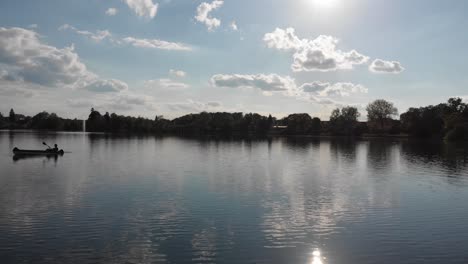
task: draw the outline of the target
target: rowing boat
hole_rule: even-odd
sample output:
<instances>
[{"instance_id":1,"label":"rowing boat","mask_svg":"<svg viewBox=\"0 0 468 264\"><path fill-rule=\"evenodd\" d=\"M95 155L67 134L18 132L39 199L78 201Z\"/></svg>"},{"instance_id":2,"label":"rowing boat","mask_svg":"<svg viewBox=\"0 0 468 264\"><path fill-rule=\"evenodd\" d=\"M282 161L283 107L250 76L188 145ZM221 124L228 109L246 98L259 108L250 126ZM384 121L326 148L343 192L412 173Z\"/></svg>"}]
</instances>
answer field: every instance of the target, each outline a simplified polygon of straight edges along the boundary
<instances>
[{"instance_id":1,"label":"rowing boat","mask_svg":"<svg viewBox=\"0 0 468 264\"><path fill-rule=\"evenodd\" d=\"M65 151L61 150L57 151L51 150L29 150L19 149L15 147L12 152L16 155L63 155Z\"/></svg>"}]
</instances>

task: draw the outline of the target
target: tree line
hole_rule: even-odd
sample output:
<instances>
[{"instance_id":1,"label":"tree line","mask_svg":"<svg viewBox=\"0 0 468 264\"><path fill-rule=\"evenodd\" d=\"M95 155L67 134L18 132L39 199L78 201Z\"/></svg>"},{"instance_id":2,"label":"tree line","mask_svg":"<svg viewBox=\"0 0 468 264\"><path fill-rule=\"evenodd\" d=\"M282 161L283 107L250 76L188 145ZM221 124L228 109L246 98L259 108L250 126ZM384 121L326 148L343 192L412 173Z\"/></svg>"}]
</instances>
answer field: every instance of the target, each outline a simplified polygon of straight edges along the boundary
<instances>
[{"instance_id":1,"label":"tree line","mask_svg":"<svg viewBox=\"0 0 468 264\"><path fill-rule=\"evenodd\" d=\"M292 114L286 117L279 119L254 113L234 113L220 112L212 113L204 112L185 115L172 120L166 119L162 116L157 116L153 119L127 116L106 113L102 115L98 110L92 109L86 121L86 131L91 132L146 133L161 134L202 135L320 135L343 136L361 136L366 134L389 135L406 135L423 138L444 138L450 140L468 140L468 105L459 98L450 98L447 103L410 109L398 117L398 110L392 103L382 99L376 100L366 106L367 122L358 122L360 114L357 107L349 106L333 109L328 121L323 121L306 113ZM4 117L0 112L0 128L17 129L32 129L70 131L82 131L83 126L82 120L62 118L53 113L41 112L32 117L16 114L12 108L9 115Z\"/></svg>"}]
</instances>

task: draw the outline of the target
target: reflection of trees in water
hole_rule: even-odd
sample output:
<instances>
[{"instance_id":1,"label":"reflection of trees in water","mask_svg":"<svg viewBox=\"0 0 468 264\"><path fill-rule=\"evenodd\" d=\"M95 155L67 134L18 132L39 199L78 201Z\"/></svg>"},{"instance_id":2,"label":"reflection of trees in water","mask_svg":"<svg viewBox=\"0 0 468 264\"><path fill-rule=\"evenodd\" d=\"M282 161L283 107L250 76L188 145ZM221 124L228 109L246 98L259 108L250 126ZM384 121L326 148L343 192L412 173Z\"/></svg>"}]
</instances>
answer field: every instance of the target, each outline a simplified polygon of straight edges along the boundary
<instances>
[{"instance_id":1,"label":"reflection of trees in water","mask_svg":"<svg viewBox=\"0 0 468 264\"><path fill-rule=\"evenodd\" d=\"M297 137L287 137L282 139L286 147L292 151L304 154L305 155L310 151L311 151L315 150L319 148L321 142L319 138Z\"/></svg>"},{"instance_id":2,"label":"reflection of trees in water","mask_svg":"<svg viewBox=\"0 0 468 264\"><path fill-rule=\"evenodd\" d=\"M367 142L367 161L368 166L376 172L391 171L398 168L398 162L399 162L397 158L399 154L398 152L398 148L399 143L397 142L385 140L375 139L377 140L371 140Z\"/></svg>"},{"instance_id":3,"label":"reflection of trees in water","mask_svg":"<svg viewBox=\"0 0 468 264\"><path fill-rule=\"evenodd\" d=\"M448 177L455 178L462 177L468 166L468 143L450 143L442 141L422 141L416 140L414 141L409 141L402 143L402 154L405 160L409 162L409 164L433 171L442 173Z\"/></svg>"},{"instance_id":4,"label":"reflection of trees in water","mask_svg":"<svg viewBox=\"0 0 468 264\"><path fill-rule=\"evenodd\" d=\"M334 139L330 139L330 150L331 158L336 162L338 162L342 160L345 161L352 163L356 161L357 144L356 140L349 138L338 138Z\"/></svg>"}]
</instances>

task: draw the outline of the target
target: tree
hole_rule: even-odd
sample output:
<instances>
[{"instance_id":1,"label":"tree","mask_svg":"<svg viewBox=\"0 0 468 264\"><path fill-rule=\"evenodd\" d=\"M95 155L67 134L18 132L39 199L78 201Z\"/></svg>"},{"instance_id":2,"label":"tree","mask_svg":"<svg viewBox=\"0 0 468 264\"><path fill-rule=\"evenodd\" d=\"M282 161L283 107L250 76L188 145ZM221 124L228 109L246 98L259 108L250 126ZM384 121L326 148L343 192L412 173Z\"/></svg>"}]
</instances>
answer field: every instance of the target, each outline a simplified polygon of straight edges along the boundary
<instances>
[{"instance_id":1,"label":"tree","mask_svg":"<svg viewBox=\"0 0 468 264\"><path fill-rule=\"evenodd\" d=\"M384 124L385 120L390 119L398 114L398 111L396 107L394 107L393 103L387 101L382 99L378 99L373 102L368 104L366 108L367 112L368 121L375 122L379 122L381 130L382 129L384 129Z\"/></svg>"},{"instance_id":2,"label":"tree","mask_svg":"<svg viewBox=\"0 0 468 264\"><path fill-rule=\"evenodd\" d=\"M343 107L341 111L341 114L345 121L350 122L356 122L360 115L357 108L355 107L350 106L346 107Z\"/></svg>"},{"instance_id":3,"label":"tree","mask_svg":"<svg viewBox=\"0 0 468 264\"><path fill-rule=\"evenodd\" d=\"M309 114L303 113L301 114L292 114L287 117L287 128L286 132L289 134L294 135L303 135L307 134L311 131L312 123L312 119Z\"/></svg>"},{"instance_id":4,"label":"tree","mask_svg":"<svg viewBox=\"0 0 468 264\"><path fill-rule=\"evenodd\" d=\"M104 131L104 120L102 116L99 111L97 111L93 108L91 108L91 111L88 118L87 123L87 130L95 132L98 131Z\"/></svg>"},{"instance_id":5,"label":"tree","mask_svg":"<svg viewBox=\"0 0 468 264\"><path fill-rule=\"evenodd\" d=\"M16 115L13 109L11 109L9 113L9 121L12 126L16 121Z\"/></svg>"},{"instance_id":6,"label":"tree","mask_svg":"<svg viewBox=\"0 0 468 264\"><path fill-rule=\"evenodd\" d=\"M321 128L321 120L319 118L315 117L312 119L311 130L314 135L316 135L320 134Z\"/></svg>"},{"instance_id":7,"label":"tree","mask_svg":"<svg viewBox=\"0 0 468 264\"><path fill-rule=\"evenodd\" d=\"M273 125L274 121L272 115L271 117L271 113L268 117L268 126L270 129Z\"/></svg>"},{"instance_id":8,"label":"tree","mask_svg":"<svg viewBox=\"0 0 468 264\"><path fill-rule=\"evenodd\" d=\"M357 119L360 115L357 108L352 106L348 106L341 109L338 108L333 110L330 117L330 129L333 134L341 134L350 135L355 133L356 128L358 121Z\"/></svg>"}]
</instances>

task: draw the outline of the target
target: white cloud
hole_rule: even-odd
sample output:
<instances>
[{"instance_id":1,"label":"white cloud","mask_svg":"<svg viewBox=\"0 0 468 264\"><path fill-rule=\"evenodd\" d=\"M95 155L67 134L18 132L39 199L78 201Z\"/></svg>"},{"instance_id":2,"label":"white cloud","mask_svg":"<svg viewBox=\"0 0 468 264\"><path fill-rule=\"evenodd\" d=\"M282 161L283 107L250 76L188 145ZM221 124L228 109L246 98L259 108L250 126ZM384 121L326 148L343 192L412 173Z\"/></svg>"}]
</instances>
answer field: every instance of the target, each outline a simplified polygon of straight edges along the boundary
<instances>
[{"instance_id":1,"label":"white cloud","mask_svg":"<svg viewBox=\"0 0 468 264\"><path fill-rule=\"evenodd\" d=\"M169 74L170 76L182 78L182 77L186 77L186 72L182 71L183 70L178 70L170 69Z\"/></svg>"},{"instance_id":2,"label":"white cloud","mask_svg":"<svg viewBox=\"0 0 468 264\"><path fill-rule=\"evenodd\" d=\"M207 111L219 111L222 106L222 103L214 101L204 103L204 102L195 101L190 99L184 102L168 103L162 104L171 111L177 112L188 113Z\"/></svg>"},{"instance_id":3,"label":"white cloud","mask_svg":"<svg viewBox=\"0 0 468 264\"><path fill-rule=\"evenodd\" d=\"M176 42L170 42L162 40L154 39L140 39L131 37L127 37L121 40L123 41L123 42L131 45L135 47L150 48L168 50L172 50L189 51L193 49L189 46L185 44Z\"/></svg>"},{"instance_id":4,"label":"white cloud","mask_svg":"<svg viewBox=\"0 0 468 264\"><path fill-rule=\"evenodd\" d=\"M282 76L275 74L260 74L250 75L234 74L232 75L219 74L212 76L211 81L212 85L216 87L243 88L259 89L264 92L270 93L277 92L282 92L288 94L294 93L296 89L296 85L294 79L288 76Z\"/></svg>"},{"instance_id":5,"label":"white cloud","mask_svg":"<svg viewBox=\"0 0 468 264\"><path fill-rule=\"evenodd\" d=\"M96 80L84 86L84 88L90 91L97 92L116 92L123 91L128 89L128 85L125 83L121 81L113 79L104 80L100 79L101 80Z\"/></svg>"},{"instance_id":6,"label":"white cloud","mask_svg":"<svg viewBox=\"0 0 468 264\"><path fill-rule=\"evenodd\" d=\"M230 28L235 31L238 31L238 27L235 21L232 21L230 25Z\"/></svg>"},{"instance_id":7,"label":"white cloud","mask_svg":"<svg viewBox=\"0 0 468 264\"><path fill-rule=\"evenodd\" d=\"M89 99L77 98L78 99L72 98L74 99L70 99L66 100L67 105L77 108L90 108L96 106L95 102Z\"/></svg>"},{"instance_id":8,"label":"white cloud","mask_svg":"<svg viewBox=\"0 0 468 264\"><path fill-rule=\"evenodd\" d=\"M221 22L220 20L216 18L210 17L210 12L219 8L223 5L224 1L216 0L211 3L212 4L205 2L201 3L197 8L197 14L195 17L196 20L200 22L205 24L210 31L211 31L220 26Z\"/></svg>"},{"instance_id":9,"label":"white cloud","mask_svg":"<svg viewBox=\"0 0 468 264\"><path fill-rule=\"evenodd\" d=\"M332 84L327 82L321 82L317 81L315 82L302 84L299 88L300 91L306 93L317 96L324 97L348 97L355 94L364 94L368 93L368 89L363 86L359 84L347 83L343 83L341 82Z\"/></svg>"},{"instance_id":10,"label":"white cloud","mask_svg":"<svg viewBox=\"0 0 468 264\"><path fill-rule=\"evenodd\" d=\"M119 11L115 8L108 8L105 12L106 15L111 16L115 16L118 12Z\"/></svg>"},{"instance_id":11,"label":"white cloud","mask_svg":"<svg viewBox=\"0 0 468 264\"><path fill-rule=\"evenodd\" d=\"M292 28L288 28L284 30L277 27L272 33L266 33L263 40L269 48L273 48L281 50L298 50L306 44L295 35L295 30Z\"/></svg>"},{"instance_id":12,"label":"white cloud","mask_svg":"<svg viewBox=\"0 0 468 264\"><path fill-rule=\"evenodd\" d=\"M390 73L397 74L402 72L405 68L397 61L387 61L379 59L377 59L373 61L369 67L369 71L376 73Z\"/></svg>"},{"instance_id":13,"label":"white cloud","mask_svg":"<svg viewBox=\"0 0 468 264\"><path fill-rule=\"evenodd\" d=\"M160 88L164 89L177 90L189 88L189 85L185 83L181 82L174 81L170 79L166 79L162 78L162 79L151 80L145 81L145 86L151 88Z\"/></svg>"},{"instance_id":14,"label":"white cloud","mask_svg":"<svg viewBox=\"0 0 468 264\"><path fill-rule=\"evenodd\" d=\"M354 50L347 52L342 51L336 48L339 41L337 38L331 36L321 35L312 40L306 39L300 39L297 37L293 28L281 29L277 28L273 32L265 34L264 41L269 48L288 51L293 51L293 63L291 67L293 71L332 71L340 69L352 69L356 65L366 64L370 58L361 54Z\"/></svg>"},{"instance_id":15,"label":"white cloud","mask_svg":"<svg viewBox=\"0 0 468 264\"><path fill-rule=\"evenodd\" d=\"M269 96L276 94L280 94L284 96L297 98L295 99L305 101L321 104L338 104L335 100L345 97L349 97L361 94L366 94L369 90L360 84L346 83L336 83L332 84L327 82L321 82L317 81L309 83L305 83L300 86L297 85L294 79L289 76L281 76L274 74L241 75L237 74L229 75L218 74L211 77L211 82L214 87L237 88L244 88L257 89L261 90L264 95Z\"/></svg>"},{"instance_id":16,"label":"white cloud","mask_svg":"<svg viewBox=\"0 0 468 264\"><path fill-rule=\"evenodd\" d=\"M36 95L36 92L30 89L25 89L22 84L23 83L17 82L5 81L0 77L0 96L7 97L12 97L16 98L20 97L24 98L28 98L32 97Z\"/></svg>"},{"instance_id":17,"label":"white cloud","mask_svg":"<svg viewBox=\"0 0 468 264\"><path fill-rule=\"evenodd\" d=\"M122 93L115 96L117 97L112 98L113 102L118 104L135 105L146 105L154 100L154 98L150 96L140 94Z\"/></svg>"},{"instance_id":18,"label":"white cloud","mask_svg":"<svg viewBox=\"0 0 468 264\"><path fill-rule=\"evenodd\" d=\"M155 17L158 9L158 3L154 4L152 0L124 0L124 1L129 7L131 9L140 17L151 18L151 19Z\"/></svg>"},{"instance_id":19,"label":"white cloud","mask_svg":"<svg viewBox=\"0 0 468 264\"><path fill-rule=\"evenodd\" d=\"M93 107L102 111L127 111L131 110L135 107L144 107L151 110L154 103L154 98L151 96L141 94L137 94L126 91L120 93L109 95L98 96L91 99L79 98L75 98L67 100L66 102L68 106L76 108L88 108Z\"/></svg>"},{"instance_id":20,"label":"white cloud","mask_svg":"<svg viewBox=\"0 0 468 264\"><path fill-rule=\"evenodd\" d=\"M172 42L156 39L143 39L131 37L126 37L122 39L113 37L112 33L107 30L98 30L94 33L89 31L80 30L75 27L68 24L65 24L59 27L59 31L70 30L78 34L86 37L97 42L107 39L112 43L121 45L126 43L135 47L161 49L166 50L170 50L189 51L193 49L184 43Z\"/></svg>"},{"instance_id":21,"label":"white cloud","mask_svg":"<svg viewBox=\"0 0 468 264\"><path fill-rule=\"evenodd\" d=\"M52 87L65 87L77 89L88 89L94 85L103 87L111 85L120 88L127 85L122 82L117 80L104 80L92 72L88 71L87 67L81 61L73 46L60 49L43 43L36 32L20 28L6 28L0 27L0 69L2 72L2 79L24 83L25 85L29 84Z\"/></svg>"},{"instance_id":22,"label":"white cloud","mask_svg":"<svg viewBox=\"0 0 468 264\"><path fill-rule=\"evenodd\" d=\"M94 33L89 31L79 30L76 28L68 24L65 24L61 26L60 25L59 30L63 31L65 30L69 30L73 31L78 34L86 37L94 41L99 42L107 38L110 38L112 34L107 30L98 30L95 32Z\"/></svg>"},{"instance_id":23,"label":"white cloud","mask_svg":"<svg viewBox=\"0 0 468 264\"><path fill-rule=\"evenodd\" d=\"M27 26L29 27L27 28L33 29L37 29L38 28L38 24L31 24Z\"/></svg>"}]
</instances>

